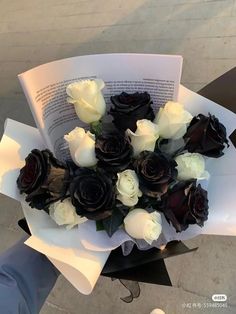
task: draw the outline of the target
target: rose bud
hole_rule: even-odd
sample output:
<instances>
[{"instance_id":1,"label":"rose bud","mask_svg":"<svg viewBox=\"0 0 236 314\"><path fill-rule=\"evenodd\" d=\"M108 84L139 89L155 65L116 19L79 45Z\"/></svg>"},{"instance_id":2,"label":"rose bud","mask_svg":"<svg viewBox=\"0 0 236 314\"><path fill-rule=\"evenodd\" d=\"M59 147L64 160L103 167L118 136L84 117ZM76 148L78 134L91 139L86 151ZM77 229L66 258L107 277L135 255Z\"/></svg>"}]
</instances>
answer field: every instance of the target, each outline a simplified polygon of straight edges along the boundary
<instances>
[{"instance_id":1,"label":"rose bud","mask_svg":"<svg viewBox=\"0 0 236 314\"><path fill-rule=\"evenodd\" d=\"M139 208L130 211L129 214L125 217L124 222L124 226L126 231L129 235L135 239L143 239L148 243L151 245L153 241L157 240L161 233L162 229L162 225L161 216L159 213L155 212L149 213L146 210Z\"/></svg>"},{"instance_id":2,"label":"rose bud","mask_svg":"<svg viewBox=\"0 0 236 314\"><path fill-rule=\"evenodd\" d=\"M25 160L25 165L20 171L19 176L17 180L17 185L21 193L27 194L26 200L32 208L43 209L47 210L49 205L54 202L61 199L65 196L67 190L68 184L68 180L69 172L66 166L55 158L54 158L52 153L48 150L41 150L34 149L27 157Z\"/></svg>"},{"instance_id":3,"label":"rose bud","mask_svg":"<svg viewBox=\"0 0 236 314\"><path fill-rule=\"evenodd\" d=\"M140 188L143 193L144 194L151 197L156 198L160 197L163 194L167 192L168 187L170 183L174 181L177 176L176 163L173 159L168 158L168 157L161 153L153 152L149 152L145 151L140 154L134 164L134 167L136 171L139 181Z\"/></svg>"},{"instance_id":4,"label":"rose bud","mask_svg":"<svg viewBox=\"0 0 236 314\"><path fill-rule=\"evenodd\" d=\"M151 100L150 96L147 92L141 93L137 92L132 94L127 94L129 93L122 92L120 95L112 96L111 101L113 105L111 108L109 113L113 116L113 122L118 129L125 131L129 129L135 133L136 127L136 121L143 119L153 120L155 116L153 110L151 106L153 102Z\"/></svg>"},{"instance_id":5,"label":"rose bud","mask_svg":"<svg viewBox=\"0 0 236 314\"><path fill-rule=\"evenodd\" d=\"M72 159L77 166L86 167L91 167L95 165L96 165L97 161L95 154L95 135L89 132L90 131L85 132L84 128L77 127L76 128L72 130L69 134L65 135L64 138L69 145L70 154Z\"/></svg>"},{"instance_id":6,"label":"rose bud","mask_svg":"<svg viewBox=\"0 0 236 314\"><path fill-rule=\"evenodd\" d=\"M177 168L178 174L177 179L180 180L185 180L196 179L200 180L205 179L209 179L209 174L205 169L205 161L202 155L197 153L187 153L179 155L174 159L177 163Z\"/></svg>"},{"instance_id":7,"label":"rose bud","mask_svg":"<svg viewBox=\"0 0 236 314\"><path fill-rule=\"evenodd\" d=\"M162 198L161 204L158 208L163 211L164 214L168 221L172 223L177 232L180 232L188 228L189 224L196 224L202 227L204 223L208 218L208 206L207 191L202 188L200 184L197 187L195 181L184 181L186 182L181 182L174 186L174 188Z\"/></svg>"},{"instance_id":8,"label":"rose bud","mask_svg":"<svg viewBox=\"0 0 236 314\"><path fill-rule=\"evenodd\" d=\"M160 108L154 121L158 126L159 130L159 134L161 138L168 139L180 139L186 132L187 128L187 124L192 120L192 116L188 111L184 110L184 106L182 104L175 102L170 101L165 104L164 108Z\"/></svg>"},{"instance_id":9,"label":"rose bud","mask_svg":"<svg viewBox=\"0 0 236 314\"><path fill-rule=\"evenodd\" d=\"M138 178L134 170L127 169L127 170L117 174L118 179L117 180L116 185L117 195L117 199L121 201L125 206L127 206L131 207L137 204L139 199L142 195L142 193L139 189L139 183Z\"/></svg>"},{"instance_id":10,"label":"rose bud","mask_svg":"<svg viewBox=\"0 0 236 314\"><path fill-rule=\"evenodd\" d=\"M111 133L105 133L100 135L96 138L95 149L95 153L98 160L98 166L107 170L115 172L124 170L128 167L131 161L133 154L133 150L128 137L126 135L116 132Z\"/></svg>"},{"instance_id":11,"label":"rose bud","mask_svg":"<svg viewBox=\"0 0 236 314\"><path fill-rule=\"evenodd\" d=\"M70 193L71 199L73 206L75 206L77 214L80 216L85 217L91 220L101 220L106 218L111 215L115 200L115 193L112 181L108 176L109 175L94 171L86 168L82 168L77 172L77 176L73 178L73 180L70 185Z\"/></svg>"},{"instance_id":12,"label":"rose bud","mask_svg":"<svg viewBox=\"0 0 236 314\"><path fill-rule=\"evenodd\" d=\"M54 221L60 226L62 225L66 225L66 229L70 229L79 224L83 223L88 220L87 219L83 217L78 216L75 210L75 208L72 204L70 199L64 199L66 200L56 202L51 204L49 208L49 214Z\"/></svg>"},{"instance_id":13,"label":"rose bud","mask_svg":"<svg viewBox=\"0 0 236 314\"><path fill-rule=\"evenodd\" d=\"M100 79L93 80L83 80L69 84L66 89L66 92L69 97L68 97L67 101L75 106L75 110L80 120L86 123L90 123L95 122L100 120L105 113L106 107L105 101L101 91L105 86L104 82Z\"/></svg>"},{"instance_id":14,"label":"rose bud","mask_svg":"<svg viewBox=\"0 0 236 314\"><path fill-rule=\"evenodd\" d=\"M131 144L134 150L134 155L136 156L143 151L147 150L148 151L154 151L156 142L159 137L159 135L158 126L150 121L145 119L141 120L137 120L137 128L134 134L129 128L126 132L128 136L129 136L131 140Z\"/></svg>"},{"instance_id":15,"label":"rose bud","mask_svg":"<svg viewBox=\"0 0 236 314\"><path fill-rule=\"evenodd\" d=\"M216 117L212 115L207 116L200 114L193 118L187 130L187 133L183 136L186 143L186 148L190 153L194 152L199 153L206 156L211 157L217 158L223 155L223 149L225 148L225 144L229 146L227 138L226 129L219 121Z\"/></svg>"}]
</instances>

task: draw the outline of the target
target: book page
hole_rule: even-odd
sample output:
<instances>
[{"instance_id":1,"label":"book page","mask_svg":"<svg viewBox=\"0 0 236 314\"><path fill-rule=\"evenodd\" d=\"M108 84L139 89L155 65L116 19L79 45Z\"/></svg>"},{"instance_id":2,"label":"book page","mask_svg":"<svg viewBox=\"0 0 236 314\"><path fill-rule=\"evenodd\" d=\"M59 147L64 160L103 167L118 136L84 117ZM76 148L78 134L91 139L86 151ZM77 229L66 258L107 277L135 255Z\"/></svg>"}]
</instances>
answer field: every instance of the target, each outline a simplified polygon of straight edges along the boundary
<instances>
[{"instance_id":1,"label":"book page","mask_svg":"<svg viewBox=\"0 0 236 314\"><path fill-rule=\"evenodd\" d=\"M139 54L104 54L102 55L81 56L57 61L42 65L19 75L19 78L35 119L37 125L49 149L53 151L58 159L65 160L70 157L64 141L63 136L77 126L87 127L78 119L73 106L67 102L66 88L69 83L83 79L90 79L99 78L103 79L106 85L103 92L107 105L108 109L110 105L110 96L121 93L123 91L131 93L138 91L142 92L146 91L150 94L153 101L153 107L155 111L169 100L177 100L178 90L180 81L182 66L182 56L157 55Z\"/></svg>"}]
</instances>

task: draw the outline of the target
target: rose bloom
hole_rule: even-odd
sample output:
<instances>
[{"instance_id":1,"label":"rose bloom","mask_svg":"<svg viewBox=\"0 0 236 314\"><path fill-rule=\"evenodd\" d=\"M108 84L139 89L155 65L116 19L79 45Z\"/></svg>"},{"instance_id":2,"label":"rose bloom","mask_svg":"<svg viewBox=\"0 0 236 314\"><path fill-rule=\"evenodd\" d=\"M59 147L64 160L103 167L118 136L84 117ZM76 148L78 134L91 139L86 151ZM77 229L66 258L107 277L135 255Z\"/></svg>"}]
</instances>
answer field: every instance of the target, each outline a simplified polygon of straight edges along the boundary
<instances>
[{"instance_id":1,"label":"rose bloom","mask_svg":"<svg viewBox=\"0 0 236 314\"><path fill-rule=\"evenodd\" d=\"M138 178L134 170L127 169L127 170L117 174L118 179L116 183L117 197L117 199L121 201L124 205L131 207L137 204L138 203L138 199L142 196L142 193L139 188L139 183Z\"/></svg>"},{"instance_id":2,"label":"rose bloom","mask_svg":"<svg viewBox=\"0 0 236 314\"><path fill-rule=\"evenodd\" d=\"M187 125L192 119L192 115L184 109L184 107L182 104L175 102L170 101L165 104L164 108L160 108L158 112L154 121L158 126L159 130L159 134L161 138L168 139L179 139L185 134L187 129Z\"/></svg>"},{"instance_id":3,"label":"rose bloom","mask_svg":"<svg viewBox=\"0 0 236 314\"><path fill-rule=\"evenodd\" d=\"M183 136L186 143L186 148L189 152L193 153L193 152L202 154L206 156L211 157L217 158L223 155L223 151L226 145L229 146L227 138L226 129L223 124L220 123L218 119L214 116L209 114L209 116L204 116L203 114L199 114L199 115L193 118L187 130L187 133Z\"/></svg>"},{"instance_id":4,"label":"rose bloom","mask_svg":"<svg viewBox=\"0 0 236 314\"><path fill-rule=\"evenodd\" d=\"M64 199L66 200L56 202L51 204L49 208L49 214L51 217L59 226L63 225L67 225L66 228L69 229L73 228L74 226L85 222L87 219L83 217L81 217L76 213L75 208L72 204L70 199Z\"/></svg>"},{"instance_id":5,"label":"rose bloom","mask_svg":"<svg viewBox=\"0 0 236 314\"><path fill-rule=\"evenodd\" d=\"M91 220L101 220L111 216L113 207L115 202L115 193L113 183L107 174L103 174L102 172L95 172L94 170L86 168L80 168L76 173L76 175L70 183L69 189L72 203L76 209L76 213L80 216L85 217Z\"/></svg>"},{"instance_id":6,"label":"rose bloom","mask_svg":"<svg viewBox=\"0 0 236 314\"><path fill-rule=\"evenodd\" d=\"M177 176L176 162L174 160L159 152L151 152L143 151L134 162L134 168L136 172L139 179L139 184L140 188L144 195L146 195L150 197L157 198L166 193L168 188L169 184L173 182Z\"/></svg>"},{"instance_id":7,"label":"rose bloom","mask_svg":"<svg viewBox=\"0 0 236 314\"><path fill-rule=\"evenodd\" d=\"M177 179L181 180L198 179L207 179L209 178L209 174L205 169L205 161L202 155L201 155L197 153L186 153L180 155L175 158L175 160L177 163L177 168L178 174Z\"/></svg>"},{"instance_id":8,"label":"rose bloom","mask_svg":"<svg viewBox=\"0 0 236 314\"><path fill-rule=\"evenodd\" d=\"M94 80L83 80L69 84L66 89L66 92L68 96L68 102L74 105L76 113L81 121L88 123L99 121L105 113L106 106L104 98L101 91L105 86L104 82L100 79L96 79Z\"/></svg>"},{"instance_id":9,"label":"rose bloom","mask_svg":"<svg viewBox=\"0 0 236 314\"><path fill-rule=\"evenodd\" d=\"M200 184L196 187L196 181L182 181L173 187L167 194L163 196L161 202L158 207L159 210L162 210L165 216L169 222L171 222L176 231L179 232L186 230L190 224L196 224L202 227L204 223L208 218L208 206L207 191L202 188Z\"/></svg>"},{"instance_id":10,"label":"rose bloom","mask_svg":"<svg viewBox=\"0 0 236 314\"><path fill-rule=\"evenodd\" d=\"M34 149L30 153L25 160L25 165L20 171L17 181L17 185L20 192L27 194L26 199L30 206L34 208L47 210L49 205L54 202L61 199L65 196L68 186L69 171L67 167L53 156L53 154L48 150L42 150Z\"/></svg>"},{"instance_id":11,"label":"rose bloom","mask_svg":"<svg viewBox=\"0 0 236 314\"><path fill-rule=\"evenodd\" d=\"M86 132L83 128L77 127L76 128L72 130L69 134L65 135L64 138L69 145L70 154L72 159L76 165L83 167L90 167L96 165L97 161L95 154L95 135L91 133L88 131Z\"/></svg>"},{"instance_id":12,"label":"rose bloom","mask_svg":"<svg viewBox=\"0 0 236 314\"><path fill-rule=\"evenodd\" d=\"M129 139L125 134L117 132L110 133L104 133L98 136L97 135L95 146L95 153L98 160L98 167L106 170L107 171L116 172L121 171L125 169L130 165L133 154L133 149L130 143Z\"/></svg>"},{"instance_id":13,"label":"rose bloom","mask_svg":"<svg viewBox=\"0 0 236 314\"><path fill-rule=\"evenodd\" d=\"M136 209L131 210L124 220L124 224L126 232L132 237L136 239L143 239L148 243L151 245L153 241L157 240L160 235L162 230L162 225L161 216L158 212L149 213L145 210L140 208L136 208Z\"/></svg>"},{"instance_id":14,"label":"rose bloom","mask_svg":"<svg viewBox=\"0 0 236 314\"><path fill-rule=\"evenodd\" d=\"M145 119L141 120L137 120L137 128L134 134L134 132L133 132L129 129L126 131L131 140L131 144L133 148L134 152L135 157L136 156L143 151L154 151L156 142L159 137L159 135L158 126L150 121Z\"/></svg>"},{"instance_id":15,"label":"rose bloom","mask_svg":"<svg viewBox=\"0 0 236 314\"><path fill-rule=\"evenodd\" d=\"M113 122L118 129L124 131L129 129L135 133L136 127L136 121L143 119L147 119L153 121L155 116L152 107L151 108L152 102L150 96L147 92L141 93L137 92L132 94L129 94L123 91L120 95L116 95L111 97L112 106L109 113L113 116Z\"/></svg>"}]
</instances>

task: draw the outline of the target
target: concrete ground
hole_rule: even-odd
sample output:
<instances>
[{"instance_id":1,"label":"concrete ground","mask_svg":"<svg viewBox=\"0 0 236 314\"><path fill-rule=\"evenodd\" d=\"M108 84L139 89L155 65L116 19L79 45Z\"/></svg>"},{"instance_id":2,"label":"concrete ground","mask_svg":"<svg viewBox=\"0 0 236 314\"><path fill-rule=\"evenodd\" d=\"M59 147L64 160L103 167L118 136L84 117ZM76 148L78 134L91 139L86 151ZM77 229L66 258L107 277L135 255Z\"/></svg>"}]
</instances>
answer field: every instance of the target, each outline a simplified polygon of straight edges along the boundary
<instances>
[{"instance_id":1,"label":"concrete ground","mask_svg":"<svg viewBox=\"0 0 236 314\"><path fill-rule=\"evenodd\" d=\"M234 66L236 61L236 0L230 0L40 0L0 0L0 133L2 133L4 120L9 117L28 124L34 125L30 111L17 79L17 74L40 64L53 60L78 55L109 52L135 52L181 54L184 58L182 83L195 91ZM168 314L197 313L232 314L236 313L236 238L216 236L200 236L186 243L191 247L198 245L200 250L187 255L168 259L166 263L174 285L173 288L146 284L141 284L141 296L131 304L124 304L119 298L127 294L123 287L109 279L101 278L91 296L82 296L61 276L42 309L41 314L86 314L91 313L116 314L131 313L148 314L153 308L160 307ZM18 203L4 196L0 196L0 251L6 249L19 239L23 234L17 226L17 219L23 215ZM215 293L225 293L228 297L228 308L212 308L211 296Z\"/></svg>"}]
</instances>

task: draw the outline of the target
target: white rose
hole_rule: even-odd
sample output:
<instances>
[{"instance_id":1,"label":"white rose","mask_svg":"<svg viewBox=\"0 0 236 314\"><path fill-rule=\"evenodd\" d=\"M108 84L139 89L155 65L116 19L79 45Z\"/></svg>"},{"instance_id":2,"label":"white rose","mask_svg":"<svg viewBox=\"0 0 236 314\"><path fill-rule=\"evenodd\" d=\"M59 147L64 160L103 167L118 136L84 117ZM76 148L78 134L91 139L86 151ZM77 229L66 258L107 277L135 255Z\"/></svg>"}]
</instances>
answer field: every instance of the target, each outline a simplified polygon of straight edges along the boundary
<instances>
[{"instance_id":1,"label":"white rose","mask_svg":"<svg viewBox=\"0 0 236 314\"><path fill-rule=\"evenodd\" d=\"M207 179L209 178L209 174L205 169L205 161L202 155L197 153L186 153L176 157L175 160L177 162L178 178L179 180L198 179Z\"/></svg>"},{"instance_id":2,"label":"white rose","mask_svg":"<svg viewBox=\"0 0 236 314\"><path fill-rule=\"evenodd\" d=\"M67 142L69 145L70 154L72 159L76 165L83 167L89 167L94 166L97 162L97 160L95 154L95 135L89 132L90 131L85 132L84 128L77 127L68 134L64 136L64 138Z\"/></svg>"},{"instance_id":3,"label":"white rose","mask_svg":"<svg viewBox=\"0 0 236 314\"><path fill-rule=\"evenodd\" d=\"M151 120L142 119L144 120L138 120L137 123L137 128L134 134L129 128L127 131L127 133L131 140L131 144L134 150L134 155L136 156L141 152L145 150L150 151L154 151L155 146L156 142L159 137L159 135L158 126L150 121Z\"/></svg>"},{"instance_id":4,"label":"white rose","mask_svg":"<svg viewBox=\"0 0 236 314\"><path fill-rule=\"evenodd\" d=\"M179 103L171 101L167 102L164 108L160 108L158 113L154 121L158 126L159 128L159 136L165 139L178 139L182 137L186 132L187 128L187 125L192 119L193 118L191 114L185 110L183 105Z\"/></svg>"},{"instance_id":5,"label":"white rose","mask_svg":"<svg viewBox=\"0 0 236 314\"><path fill-rule=\"evenodd\" d=\"M105 113L106 106L104 98L101 91L105 86L104 82L100 79L93 80L83 80L69 84L66 89L66 92L69 97L67 99L69 103L74 104L76 113L82 122L89 123L99 121Z\"/></svg>"},{"instance_id":6,"label":"white rose","mask_svg":"<svg viewBox=\"0 0 236 314\"><path fill-rule=\"evenodd\" d=\"M130 207L136 205L138 202L138 197L142 196L142 192L139 189L139 183L138 178L134 170L127 169L127 170L117 174L118 178L117 182L116 183L117 195L117 199L119 200L125 205Z\"/></svg>"},{"instance_id":7,"label":"white rose","mask_svg":"<svg viewBox=\"0 0 236 314\"><path fill-rule=\"evenodd\" d=\"M67 225L66 228L69 229L73 228L74 226L85 222L87 219L83 217L78 216L75 210L75 208L72 204L70 200L71 199L66 199L62 201L58 201L50 205L49 209L49 213L52 219L59 225Z\"/></svg>"},{"instance_id":8,"label":"white rose","mask_svg":"<svg viewBox=\"0 0 236 314\"><path fill-rule=\"evenodd\" d=\"M155 211L156 212L150 213L149 214L146 210L139 208L138 208L129 212L129 214L125 217L124 222L125 229L128 234L132 237L136 239L144 239L147 243L152 244L153 241L157 240L160 235L162 230L162 226L161 215Z\"/></svg>"}]
</instances>

